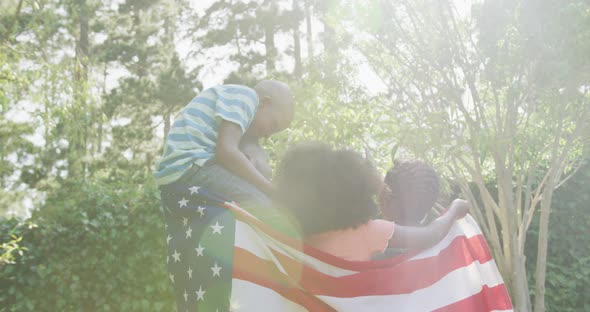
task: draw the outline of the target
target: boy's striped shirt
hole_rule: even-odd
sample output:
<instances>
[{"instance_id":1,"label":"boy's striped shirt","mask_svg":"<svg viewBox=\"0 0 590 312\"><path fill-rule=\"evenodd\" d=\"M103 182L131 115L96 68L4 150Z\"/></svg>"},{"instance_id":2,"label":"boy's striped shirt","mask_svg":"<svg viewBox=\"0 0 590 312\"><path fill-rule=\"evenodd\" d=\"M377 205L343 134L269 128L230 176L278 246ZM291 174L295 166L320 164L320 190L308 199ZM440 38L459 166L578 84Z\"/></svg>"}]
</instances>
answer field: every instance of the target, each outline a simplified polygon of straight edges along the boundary
<instances>
[{"instance_id":1,"label":"boy's striped shirt","mask_svg":"<svg viewBox=\"0 0 590 312\"><path fill-rule=\"evenodd\" d=\"M214 158L219 125L222 119L239 125L244 133L246 131L254 117L258 106L258 97L255 91L249 87L238 85L222 85L207 89L196 96L177 116L166 138L166 144L164 150L164 154L158 163L154 176L158 185L170 184L178 179L193 165L202 166L210 159Z\"/></svg>"}]
</instances>

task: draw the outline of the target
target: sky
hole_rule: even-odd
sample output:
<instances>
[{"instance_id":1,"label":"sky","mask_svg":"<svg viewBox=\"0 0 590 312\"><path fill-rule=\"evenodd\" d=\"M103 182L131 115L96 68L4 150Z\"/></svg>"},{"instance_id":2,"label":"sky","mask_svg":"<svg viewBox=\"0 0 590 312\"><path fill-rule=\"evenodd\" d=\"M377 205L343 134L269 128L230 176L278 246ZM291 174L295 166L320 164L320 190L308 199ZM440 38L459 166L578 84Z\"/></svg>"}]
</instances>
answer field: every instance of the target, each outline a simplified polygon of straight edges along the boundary
<instances>
[{"instance_id":1,"label":"sky","mask_svg":"<svg viewBox=\"0 0 590 312\"><path fill-rule=\"evenodd\" d=\"M386 90L385 85L368 65L368 64L358 57L353 56L359 63L359 81L363 82L369 93L373 95ZM212 70L206 66L203 72L199 77L205 88L213 86L222 83L224 78L231 72L233 68L229 66L222 68L216 67ZM180 40L177 45L177 51L182 58L184 58L189 68L194 67L196 64L185 57L191 49L191 43L187 40ZM190 2L192 8L201 14L204 14L205 10L213 4L216 0L193 0ZM292 43L292 36L279 36L274 40L279 50L284 50L284 48ZM317 40L317 35L323 28L320 22L314 19L312 27L315 35L313 40ZM307 42L302 37L301 46L302 59L308 58L307 51ZM282 63L277 64L278 67L291 68L294 66L292 59L288 59ZM300 31L302 35L306 34L305 24L301 24Z\"/></svg>"},{"instance_id":2,"label":"sky","mask_svg":"<svg viewBox=\"0 0 590 312\"><path fill-rule=\"evenodd\" d=\"M385 91L386 87L381 80L364 60L358 55L352 55L353 59L358 62L358 79L366 88L368 93L372 95ZM205 88L213 86L222 83L224 78L232 71L233 67L227 66L220 69L219 67L211 68L206 68L199 77ZM177 45L177 51L182 59L183 57L189 68L193 68L197 64L186 57L191 48L191 42L187 40L180 40ZM465 17L471 14L469 10L471 3L478 0L453 0L460 16ZM204 14L205 10L213 4L216 0L190 0L191 7L200 14ZM275 41L279 49L282 49L291 43L292 38L277 36ZM315 35L317 41L317 35L322 29L322 24L315 20L312 27ZM307 58L307 41L302 39L301 44L302 58ZM281 64L287 68L295 66L290 58L287 64ZM305 25L301 25L300 34L306 34Z\"/></svg>"}]
</instances>

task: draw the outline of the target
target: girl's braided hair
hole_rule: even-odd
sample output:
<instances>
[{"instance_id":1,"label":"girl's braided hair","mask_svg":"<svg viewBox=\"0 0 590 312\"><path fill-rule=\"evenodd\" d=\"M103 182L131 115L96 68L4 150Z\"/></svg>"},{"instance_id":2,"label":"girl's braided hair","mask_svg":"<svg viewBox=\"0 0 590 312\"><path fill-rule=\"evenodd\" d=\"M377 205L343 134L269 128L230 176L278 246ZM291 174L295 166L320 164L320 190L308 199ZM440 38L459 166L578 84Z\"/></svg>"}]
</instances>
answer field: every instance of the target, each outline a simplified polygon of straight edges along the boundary
<instances>
[{"instance_id":1,"label":"girl's braided hair","mask_svg":"<svg viewBox=\"0 0 590 312\"><path fill-rule=\"evenodd\" d=\"M387 172L384 182L389 189L386 195L389 205L382 205L382 213L384 218L395 222L402 225L418 225L432 208L438 199L440 188L439 177L435 170L427 164L421 161L413 160L415 161L394 162L394 167Z\"/></svg>"}]
</instances>

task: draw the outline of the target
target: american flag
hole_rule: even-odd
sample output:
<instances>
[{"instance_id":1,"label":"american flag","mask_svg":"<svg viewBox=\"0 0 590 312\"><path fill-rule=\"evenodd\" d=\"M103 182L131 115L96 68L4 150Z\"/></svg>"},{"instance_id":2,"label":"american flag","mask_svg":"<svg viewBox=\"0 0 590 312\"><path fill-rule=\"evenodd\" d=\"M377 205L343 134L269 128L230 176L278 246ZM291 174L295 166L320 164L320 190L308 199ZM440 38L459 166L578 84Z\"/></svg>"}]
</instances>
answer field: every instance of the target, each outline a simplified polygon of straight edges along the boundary
<instances>
[{"instance_id":1,"label":"american flag","mask_svg":"<svg viewBox=\"0 0 590 312\"><path fill-rule=\"evenodd\" d=\"M169 277L175 292L178 311L422 311L512 311L511 301L488 246L476 222L469 216L455 223L446 237L433 247L419 252L407 253L384 260L361 262L347 261L319 251L279 232L242 209L236 203L227 201L196 186L184 187L179 186L174 189L163 189L162 196L166 221Z\"/></svg>"}]
</instances>

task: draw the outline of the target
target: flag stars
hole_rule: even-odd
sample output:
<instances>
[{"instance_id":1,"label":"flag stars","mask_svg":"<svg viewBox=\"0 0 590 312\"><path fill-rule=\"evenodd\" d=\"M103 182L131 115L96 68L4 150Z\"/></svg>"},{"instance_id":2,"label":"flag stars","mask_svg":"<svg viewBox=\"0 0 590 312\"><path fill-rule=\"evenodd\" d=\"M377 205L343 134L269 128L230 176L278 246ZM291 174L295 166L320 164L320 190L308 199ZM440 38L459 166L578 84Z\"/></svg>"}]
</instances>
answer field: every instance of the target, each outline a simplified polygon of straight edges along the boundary
<instances>
[{"instance_id":1,"label":"flag stars","mask_svg":"<svg viewBox=\"0 0 590 312\"><path fill-rule=\"evenodd\" d=\"M186 237L184 238L189 239L187 238L192 237L192 229L190 226L187 231L184 233L186 233Z\"/></svg>"},{"instance_id":2,"label":"flag stars","mask_svg":"<svg viewBox=\"0 0 590 312\"><path fill-rule=\"evenodd\" d=\"M186 226L188 222L188 218L184 217L183 218L183 226Z\"/></svg>"},{"instance_id":3,"label":"flag stars","mask_svg":"<svg viewBox=\"0 0 590 312\"><path fill-rule=\"evenodd\" d=\"M189 267L187 272L189 280L190 279L192 279L192 269Z\"/></svg>"},{"instance_id":4,"label":"flag stars","mask_svg":"<svg viewBox=\"0 0 590 312\"><path fill-rule=\"evenodd\" d=\"M211 226L211 227L213 230L213 234L218 233L216 234L221 234L221 228L222 230L224 226L219 225L219 222L216 222L216 224Z\"/></svg>"},{"instance_id":5,"label":"flag stars","mask_svg":"<svg viewBox=\"0 0 590 312\"><path fill-rule=\"evenodd\" d=\"M204 215L204 212L206 208L207 207L199 206L198 207L198 214L199 212L201 219Z\"/></svg>"},{"instance_id":6,"label":"flag stars","mask_svg":"<svg viewBox=\"0 0 590 312\"><path fill-rule=\"evenodd\" d=\"M203 300L204 302L204 295L206 292L207 291L203 291L201 286L200 286L198 291L195 292L197 296L197 301Z\"/></svg>"},{"instance_id":7,"label":"flag stars","mask_svg":"<svg viewBox=\"0 0 590 312\"><path fill-rule=\"evenodd\" d=\"M186 207L188 203L188 199L187 201L185 198L181 198L183 199L178 202L179 206L179 208Z\"/></svg>"},{"instance_id":8,"label":"flag stars","mask_svg":"<svg viewBox=\"0 0 590 312\"><path fill-rule=\"evenodd\" d=\"M199 191L199 187L195 186L193 186L189 188L191 196L194 193L198 193Z\"/></svg>"},{"instance_id":9,"label":"flag stars","mask_svg":"<svg viewBox=\"0 0 590 312\"><path fill-rule=\"evenodd\" d=\"M196 252L197 252L197 256L203 256L204 247L203 247L199 244L198 248L195 248Z\"/></svg>"},{"instance_id":10,"label":"flag stars","mask_svg":"<svg viewBox=\"0 0 590 312\"><path fill-rule=\"evenodd\" d=\"M169 244L169 243L172 238L173 237L169 234L168 233L166 240L168 246Z\"/></svg>"},{"instance_id":11,"label":"flag stars","mask_svg":"<svg viewBox=\"0 0 590 312\"><path fill-rule=\"evenodd\" d=\"M184 295L185 302L189 301L188 300L188 295L186 291L186 288L183 295Z\"/></svg>"},{"instance_id":12,"label":"flag stars","mask_svg":"<svg viewBox=\"0 0 590 312\"><path fill-rule=\"evenodd\" d=\"M180 260L181 253L179 253L175 250L172 256L173 257L175 262L179 262Z\"/></svg>"},{"instance_id":13,"label":"flag stars","mask_svg":"<svg viewBox=\"0 0 590 312\"><path fill-rule=\"evenodd\" d=\"M169 277L172 283L175 283L174 279L174 275L173 274L169 274Z\"/></svg>"},{"instance_id":14,"label":"flag stars","mask_svg":"<svg viewBox=\"0 0 590 312\"><path fill-rule=\"evenodd\" d=\"M213 272L213 277L216 276L220 276L220 272L222 268L223 267L219 267L215 261L214 267L211 267L211 269Z\"/></svg>"}]
</instances>

